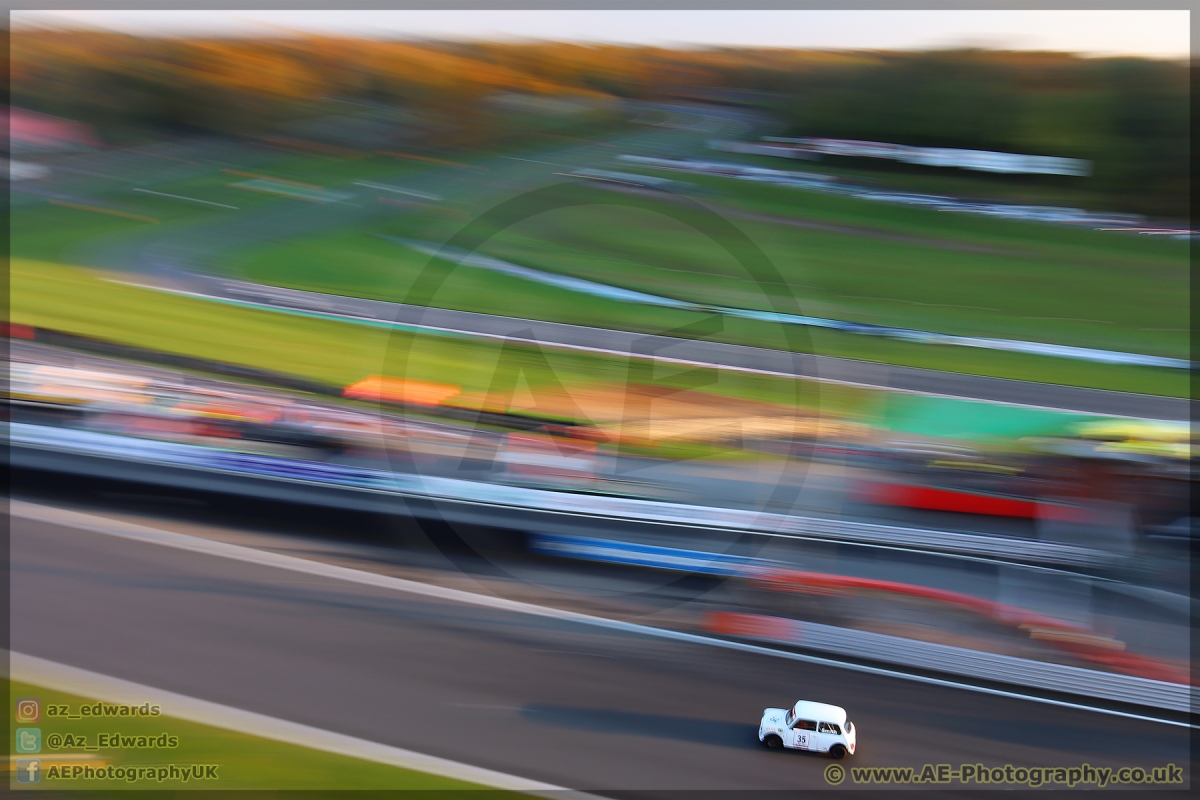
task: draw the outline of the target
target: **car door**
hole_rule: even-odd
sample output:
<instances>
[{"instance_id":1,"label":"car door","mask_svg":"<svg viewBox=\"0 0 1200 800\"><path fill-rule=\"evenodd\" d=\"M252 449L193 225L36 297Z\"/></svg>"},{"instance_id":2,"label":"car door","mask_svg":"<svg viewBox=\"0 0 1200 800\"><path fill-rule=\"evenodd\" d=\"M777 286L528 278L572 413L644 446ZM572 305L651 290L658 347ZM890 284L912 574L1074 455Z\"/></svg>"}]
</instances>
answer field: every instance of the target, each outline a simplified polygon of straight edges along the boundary
<instances>
[{"instance_id":1,"label":"car door","mask_svg":"<svg viewBox=\"0 0 1200 800\"><path fill-rule=\"evenodd\" d=\"M831 746L840 741L840 728L835 724L821 721L818 725L817 732L813 738L814 744L813 750L820 752L828 752Z\"/></svg>"},{"instance_id":2,"label":"car door","mask_svg":"<svg viewBox=\"0 0 1200 800\"><path fill-rule=\"evenodd\" d=\"M793 724L791 732L791 741L790 746L795 749L805 750L809 750L813 749L814 737L816 733L816 722L812 720L796 720Z\"/></svg>"}]
</instances>

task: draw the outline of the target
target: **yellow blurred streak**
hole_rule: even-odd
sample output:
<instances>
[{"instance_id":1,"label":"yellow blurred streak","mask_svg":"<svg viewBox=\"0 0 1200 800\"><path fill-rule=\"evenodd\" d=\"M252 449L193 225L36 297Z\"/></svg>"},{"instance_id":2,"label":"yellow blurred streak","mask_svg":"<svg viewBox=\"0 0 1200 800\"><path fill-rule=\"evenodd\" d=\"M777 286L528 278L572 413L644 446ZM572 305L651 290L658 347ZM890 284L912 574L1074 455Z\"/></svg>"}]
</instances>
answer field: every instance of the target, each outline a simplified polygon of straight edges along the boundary
<instances>
[{"instance_id":1,"label":"yellow blurred streak","mask_svg":"<svg viewBox=\"0 0 1200 800\"><path fill-rule=\"evenodd\" d=\"M1191 432L1188 423L1157 422L1141 420L1105 420L1097 422L1080 424L1076 429L1076 434L1084 438L1121 441L1132 440L1170 442L1186 442L1191 438Z\"/></svg>"},{"instance_id":2,"label":"yellow blurred streak","mask_svg":"<svg viewBox=\"0 0 1200 800\"><path fill-rule=\"evenodd\" d=\"M635 421L600 426L602 430L619 440L650 443L667 441L701 443L716 443L745 439L814 438L844 441L860 440L866 437L867 429L863 426L838 420L820 419L813 417L708 417L704 418Z\"/></svg>"},{"instance_id":3,"label":"yellow blurred streak","mask_svg":"<svg viewBox=\"0 0 1200 800\"><path fill-rule=\"evenodd\" d=\"M930 461L928 466L978 472L1000 474L1016 474L1022 472L1020 468L1005 465L982 463L941 460Z\"/></svg>"},{"instance_id":4,"label":"yellow blurred streak","mask_svg":"<svg viewBox=\"0 0 1200 800\"><path fill-rule=\"evenodd\" d=\"M1096 448L1098 452L1110 452L1120 454L1159 456L1186 459L1191 458L1192 446L1184 442L1136 441L1127 441L1125 442L1111 442L1103 444Z\"/></svg>"}]
</instances>

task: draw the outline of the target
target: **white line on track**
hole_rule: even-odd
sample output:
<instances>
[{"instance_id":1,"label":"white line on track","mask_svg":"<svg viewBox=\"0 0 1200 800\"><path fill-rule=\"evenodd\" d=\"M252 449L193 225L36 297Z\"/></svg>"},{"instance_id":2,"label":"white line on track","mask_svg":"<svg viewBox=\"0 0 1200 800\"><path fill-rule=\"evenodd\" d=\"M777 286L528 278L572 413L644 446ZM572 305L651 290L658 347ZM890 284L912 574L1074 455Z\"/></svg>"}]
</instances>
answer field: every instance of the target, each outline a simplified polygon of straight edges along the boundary
<instances>
[{"instance_id":1,"label":"white line on track","mask_svg":"<svg viewBox=\"0 0 1200 800\"><path fill-rule=\"evenodd\" d=\"M1013 407L1069 412L1099 417L1142 420L1146 417L1086 411L1066 406L1054 406L999 400L922 390L898 388L882 384L834 378L820 375L740 366L718 362L669 357L654 353L646 354L623 350L565 343L546 340L528 341L507 335L409 322L400 322L349 314L273 305L166 287L143 282L104 278L109 282L230 305L291 315L386 328L419 329L435 333L522 343L545 348L597 353L629 359L637 359L783 378L886 391L895 393L966 400ZM803 354L777 351L798 358ZM1168 417L1160 420L1170 422L1179 421ZM518 320L540 324L541 320Z\"/></svg>"},{"instance_id":2,"label":"white line on track","mask_svg":"<svg viewBox=\"0 0 1200 800\"><path fill-rule=\"evenodd\" d=\"M179 719L321 751L405 769L413 770L483 786L519 792L585 800L594 796L556 786L466 764L228 706L85 670L14 651L9 651L10 679L44 688L111 703L128 705L159 704L164 717Z\"/></svg>"},{"instance_id":3,"label":"white line on track","mask_svg":"<svg viewBox=\"0 0 1200 800\"><path fill-rule=\"evenodd\" d=\"M354 181L353 184L361 187L391 192L416 197L422 199L433 201L438 201L442 198L436 195L427 194L384 184L380 184L363 181Z\"/></svg>"},{"instance_id":4,"label":"white line on track","mask_svg":"<svg viewBox=\"0 0 1200 800\"><path fill-rule=\"evenodd\" d=\"M155 191L141 188L134 188L132 191L148 194L210 205L235 210L239 210L239 208L234 206L221 203L183 196Z\"/></svg>"},{"instance_id":5,"label":"white line on track","mask_svg":"<svg viewBox=\"0 0 1200 800\"><path fill-rule=\"evenodd\" d=\"M1200 728L1189 723L1031 695L859 664L702 635L615 620L549 607L433 585L164 530L89 514L12 499L10 503L10 516L61 525L91 532L223 558L449 601L541 617L558 619L630 633L788 659L853 671L1090 712L1181 727Z\"/></svg>"}]
</instances>

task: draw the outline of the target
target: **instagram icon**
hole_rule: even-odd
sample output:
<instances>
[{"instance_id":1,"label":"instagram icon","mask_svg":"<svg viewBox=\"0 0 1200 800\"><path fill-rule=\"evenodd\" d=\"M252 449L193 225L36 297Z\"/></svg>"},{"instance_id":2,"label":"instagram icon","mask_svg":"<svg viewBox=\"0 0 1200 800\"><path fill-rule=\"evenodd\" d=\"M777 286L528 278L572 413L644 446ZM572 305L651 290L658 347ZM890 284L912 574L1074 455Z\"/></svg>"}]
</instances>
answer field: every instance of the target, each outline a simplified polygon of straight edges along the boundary
<instances>
[{"instance_id":1,"label":"instagram icon","mask_svg":"<svg viewBox=\"0 0 1200 800\"><path fill-rule=\"evenodd\" d=\"M15 716L18 723L31 723L38 722L40 718L40 701L36 698L26 698L17 700Z\"/></svg>"}]
</instances>

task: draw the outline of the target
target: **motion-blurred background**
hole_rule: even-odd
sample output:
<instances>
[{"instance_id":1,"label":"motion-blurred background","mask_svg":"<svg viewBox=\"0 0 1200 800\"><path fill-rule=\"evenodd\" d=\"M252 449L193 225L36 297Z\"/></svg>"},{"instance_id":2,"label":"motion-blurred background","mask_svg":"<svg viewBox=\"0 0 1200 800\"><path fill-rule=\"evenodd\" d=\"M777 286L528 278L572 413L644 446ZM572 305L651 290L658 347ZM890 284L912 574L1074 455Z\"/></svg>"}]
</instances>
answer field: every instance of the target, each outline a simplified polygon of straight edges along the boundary
<instances>
[{"instance_id":1,"label":"motion-blurred background","mask_svg":"<svg viewBox=\"0 0 1200 800\"><path fill-rule=\"evenodd\" d=\"M1044 690L1094 692L1089 683L1038 685L1018 664L1038 662L1176 685L1187 682L1190 530L1188 64L1185 58L989 48L883 49L621 44L407 37L402 25L369 34L253 27L234 33L172 27L170 36L62 26L32 18L11 33L9 428L18 499L258 541L375 570L412 569L435 584L469 577L492 592L632 620ZM955 662L966 651L1024 660L1004 661ZM1124 703L1146 689L1123 688L1107 699Z\"/></svg>"}]
</instances>

